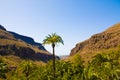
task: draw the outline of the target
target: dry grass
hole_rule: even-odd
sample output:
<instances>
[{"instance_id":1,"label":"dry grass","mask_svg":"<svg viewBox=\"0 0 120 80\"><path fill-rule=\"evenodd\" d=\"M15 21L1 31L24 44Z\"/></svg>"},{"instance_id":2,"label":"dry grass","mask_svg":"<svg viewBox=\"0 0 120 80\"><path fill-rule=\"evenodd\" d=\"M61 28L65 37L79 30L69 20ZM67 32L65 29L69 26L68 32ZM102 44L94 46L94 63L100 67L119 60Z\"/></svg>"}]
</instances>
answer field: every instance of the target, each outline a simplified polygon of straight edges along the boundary
<instances>
[{"instance_id":1,"label":"dry grass","mask_svg":"<svg viewBox=\"0 0 120 80\"><path fill-rule=\"evenodd\" d=\"M36 65L41 66L45 66L47 64L41 61L33 61Z\"/></svg>"},{"instance_id":2,"label":"dry grass","mask_svg":"<svg viewBox=\"0 0 120 80\"><path fill-rule=\"evenodd\" d=\"M20 63L24 60L19 57L12 55L8 55L10 56L4 56L4 61L10 66L16 66L20 64L18 63Z\"/></svg>"},{"instance_id":3,"label":"dry grass","mask_svg":"<svg viewBox=\"0 0 120 80\"><path fill-rule=\"evenodd\" d=\"M116 24L107 29L105 32L115 32L119 30L120 32L120 23Z\"/></svg>"},{"instance_id":4,"label":"dry grass","mask_svg":"<svg viewBox=\"0 0 120 80\"><path fill-rule=\"evenodd\" d=\"M7 66L18 66L21 62L25 61L25 59L21 59L20 57L12 55L8 55L10 56L2 56L2 59L5 60L3 61L9 65ZM30 60L30 61L39 66L43 66L47 64L41 61L34 61Z\"/></svg>"},{"instance_id":5,"label":"dry grass","mask_svg":"<svg viewBox=\"0 0 120 80\"><path fill-rule=\"evenodd\" d=\"M16 39L12 36L14 35L12 35L6 31L0 29L0 38L7 39Z\"/></svg>"},{"instance_id":6,"label":"dry grass","mask_svg":"<svg viewBox=\"0 0 120 80\"><path fill-rule=\"evenodd\" d=\"M25 43L21 41L14 40L4 39L0 39L0 45L14 45L18 46L27 47L26 43Z\"/></svg>"},{"instance_id":7,"label":"dry grass","mask_svg":"<svg viewBox=\"0 0 120 80\"><path fill-rule=\"evenodd\" d=\"M22 41L14 40L4 39L0 39L0 45L15 45L19 47L28 47L32 49L37 53L38 53L51 54L49 52L42 50L41 51L38 47L34 46L33 46Z\"/></svg>"}]
</instances>

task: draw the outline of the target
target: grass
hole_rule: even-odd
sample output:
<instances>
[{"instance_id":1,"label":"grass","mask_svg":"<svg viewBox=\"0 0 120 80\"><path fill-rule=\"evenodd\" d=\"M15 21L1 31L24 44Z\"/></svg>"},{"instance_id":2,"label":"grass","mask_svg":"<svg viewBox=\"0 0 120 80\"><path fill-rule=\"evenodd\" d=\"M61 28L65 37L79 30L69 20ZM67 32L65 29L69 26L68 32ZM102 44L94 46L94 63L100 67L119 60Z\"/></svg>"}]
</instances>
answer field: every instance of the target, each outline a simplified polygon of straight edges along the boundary
<instances>
[{"instance_id":1,"label":"grass","mask_svg":"<svg viewBox=\"0 0 120 80\"><path fill-rule=\"evenodd\" d=\"M4 56L3 59L9 66L16 66L20 64L18 63L20 63L24 60L19 57L12 55L8 55L10 56Z\"/></svg>"},{"instance_id":2,"label":"grass","mask_svg":"<svg viewBox=\"0 0 120 80\"><path fill-rule=\"evenodd\" d=\"M27 47L26 43L25 43L21 41L14 40L4 39L0 39L0 45L14 45L18 46Z\"/></svg>"},{"instance_id":3,"label":"grass","mask_svg":"<svg viewBox=\"0 0 120 80\"><path fill-rule=\"evenodd\" d=\"M8 67L13 66L18 66L21 62L26 61L25 59L21 59L20 57L12 55L7 55L9 56L0 56L1 59L2 57L2 59L6 64L7 62ZM29 60L31 61L35 64L39 66L43 66L47 63L45 63L41 61L35 61Z\"/></svg>"},{"instance_id":4,"label":"grass","mask_svg":"<svg viewBox=\"0 0 120 80\"><path fill-rule=\"evenodd\" d=\"M14 36L10 34L6 31L0 29L0 38L12 39L16 39L13 37Z\"/></svg>"},{"instance_id":5,"label":"grass","mask_svg":"<svg viewBox=\"0 0 120 80\"><path fill-rule=\"evenodd\" d=\"M115 32L119 30L120 32L120 23L116 24L106 30L105 32Z\"/></svg>"}]
</instances>

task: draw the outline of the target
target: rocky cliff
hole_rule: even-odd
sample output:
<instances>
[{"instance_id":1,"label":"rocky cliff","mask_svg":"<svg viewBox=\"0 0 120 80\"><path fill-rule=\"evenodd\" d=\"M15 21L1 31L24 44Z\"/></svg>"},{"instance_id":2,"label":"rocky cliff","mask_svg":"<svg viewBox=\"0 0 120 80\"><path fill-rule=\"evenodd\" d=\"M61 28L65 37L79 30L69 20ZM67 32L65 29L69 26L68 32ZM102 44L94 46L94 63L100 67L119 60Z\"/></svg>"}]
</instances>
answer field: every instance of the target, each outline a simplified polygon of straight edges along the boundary
<instances>
[{"instance_id":1,"label":"rocky cliff","mask_svg":"<svg viewBox=\"0 0 120 80\"><path fill-rule=\"evenodd\" d=\"M71 56L78 53L79 55L80 53L81 57L86 59L86 58L90 59L89 58L96 53L101 51L102 50L106 50L112 48L114 48L120 45L120 23L119 23L117 24L116 24L109 28L103 32L96 34L95 34L89 38L89 39L84 41L77 44L76 44L75 48L72 49L70 54Z\"/></svg>"}]
</instances>

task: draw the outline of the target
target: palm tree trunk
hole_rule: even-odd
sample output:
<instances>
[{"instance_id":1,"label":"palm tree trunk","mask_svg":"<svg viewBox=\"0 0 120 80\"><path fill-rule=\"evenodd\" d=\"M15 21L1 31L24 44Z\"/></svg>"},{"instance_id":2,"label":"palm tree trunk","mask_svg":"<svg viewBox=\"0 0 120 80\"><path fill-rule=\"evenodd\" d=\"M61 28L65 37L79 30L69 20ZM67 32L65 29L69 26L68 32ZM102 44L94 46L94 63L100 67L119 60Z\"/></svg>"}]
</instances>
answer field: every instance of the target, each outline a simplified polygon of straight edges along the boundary
<instances>
[{"instance_id":1,"label":"palm tree trunk","mask_svg":"<svg viewBox=\"0 0 120 80\"><path fill-rule=\"evenodd\" d=\"M55 80L55 44L53 42L52 46L53 50L53 74L54 80Z\"/></svg>"}]
</instances>

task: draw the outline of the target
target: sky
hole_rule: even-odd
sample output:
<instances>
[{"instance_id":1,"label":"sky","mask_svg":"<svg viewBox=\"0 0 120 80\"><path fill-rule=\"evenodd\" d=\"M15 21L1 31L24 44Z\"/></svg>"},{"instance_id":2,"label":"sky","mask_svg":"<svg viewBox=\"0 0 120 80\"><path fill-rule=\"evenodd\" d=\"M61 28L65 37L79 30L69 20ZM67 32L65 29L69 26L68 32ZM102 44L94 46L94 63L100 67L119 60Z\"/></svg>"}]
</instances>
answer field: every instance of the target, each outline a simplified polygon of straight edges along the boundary
<instances>
[{"instance_id":1,"label":"sky","mask_svg":"<svg viewBox=\"0 0 120 80\"><path fill-rule=\"evenodd\" d=\"M93 34L99 33L103 31L113 25L120 22L120 0L0 0L0 24L4 26L8 31L12 31L20 34L23 35L31 37L37 42L42 43L43 40L47 35L55 32L57 34L61 36L64 42L64 46L60 44L56 46L56 55L60 56L63 55L69 55L72 48L74 48L76 44L90 38ZM45 47L48 51L52 52L51 46L50 45L46 45Z\"/></svg>"}]
</instances>

